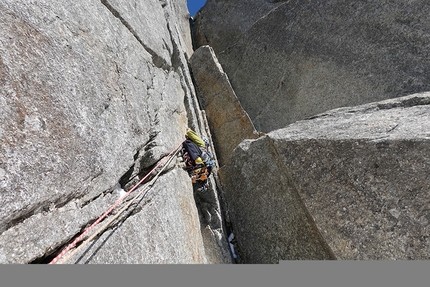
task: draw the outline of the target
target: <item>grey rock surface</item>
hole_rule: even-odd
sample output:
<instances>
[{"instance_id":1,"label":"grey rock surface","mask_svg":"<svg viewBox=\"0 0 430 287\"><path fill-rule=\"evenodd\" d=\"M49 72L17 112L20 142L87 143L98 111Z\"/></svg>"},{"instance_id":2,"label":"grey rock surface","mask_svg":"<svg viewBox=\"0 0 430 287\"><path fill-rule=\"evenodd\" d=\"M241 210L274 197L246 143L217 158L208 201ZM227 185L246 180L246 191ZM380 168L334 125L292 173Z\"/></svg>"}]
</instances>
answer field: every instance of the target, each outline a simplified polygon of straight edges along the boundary
<instances>
[{"instance_id":1,"label":"grey rock surface","mask_svg":"<svg viewBox=\"0 0 430 287\"><path fill-rule=\"evenodd\" d=\"M127 219L121 218L120 223L109 229L101 236L83 248L72 257L69 262L77 264L193 264L212 263L206 259L205 249L202 243L202 237L198 213L188 178L188 175L179 169L175 169L159 179L155 185L140 197L138 197L133 209L127 212Z\"/></svg>"},{"instance_id":2,"label":"grey rock surface","mask_svg":"<svg viewBox=\"0 0 430 287\"><path fill-rule=\"evenodd\" d=\"M59 251L117 200L118 196L114 191L115 185L120 181L124 188L135 182L163 157L182 142L186 127L191 124L202 133L207 133L199 106L189 104L196 98L187 62L192 53L188 13L185 1L40 1L17 1L1 0L0 24L2 31L0 38L0 203L0 263L23 263L40 262ZM204 249L216 246L205 246L200 229L198 209L194 205L193 190L185 171L179 170L174 164L159 180L161 187L157 188L152 203L137 208L142 214L135 214L124 221L114 237L104 233L101 238L111 238L94 254L87 252L87 263L206 263L222 261L226 258L206 258ZM151 238L138 244L139 254L128 248L125 242L133 243L152 232ZM222 226L210 226L222 234ZM215 205L210 211L216 213L220 207ZM146 222L144 215L156 216ZM207 250L218 255L221 250ZM169 240L160 245L160 239ZM118 250L123 252L119 259ZM221 243L216 248L224 248Z\"/></svg>"},{"instance_id":3,"label":"grey rock surface","mask_svg":"<svg viewBox=\"0 0 430 287\"><path fill-rule=\"evenodd\" d=\"M234 151L228 163L219 169L219 175L224 191L223 196L227 203L228 212L234 233L237 240L238 247L237 251L245 264L278 264L280 260L323 260L335 258L319 232L302 201L292 179L288 174L269 137L265 136L255 140L244 140Z\"/></svg>"},{"instance_id":4,"label":"grey rock surface","mask_svg":"<svg viewBox=\"0 0 430 287\"><path fill-rule=\"evenodd\" d=\"M414 1L312 1L308 0L274 1L262 1L258 0L244 1L208 0L203 9L196 15L194 27L196 48L202 45L212 46L242 105L259 131L267 132L331 109L346 106L353 106L430 90L430 82L427 76L430 71L430 17L430 3L424 0Z\"/></svg>"},{"instance_id":5,"label":"grey rock surface","mask_svg":"<svg viewBox=\"0 0 430 287\"><path fill-rule=\"evenodd\" d=\"M232 160L220 170L226 195L229 200L231 219L235 226L235 234L239 242L253 242L253 249L248 249L248 243L242 249L246 258L256 263L292 258L298 249L284 247L285 242L302 242L319 248L323 246L307 239L314 238L302 216L295 216L306 211L335 258L349 260L428 260L430 256L430 222L429 217L430 191L430 178L428 172L430 165L430 93L422 93L354 107L347 107L329 111L307 120L299 121L282 129L276 130L257 140L242 142L233 153ZM308 253L298 254L304 258ZM291 200L292 195L296 196L296 200Z\"/></svg>"},{"instance_id":6,"label":"grey rock surface","mask_svg":"<svg viewBox=\"0 0 430 287\"><path fill-rule=\"evenodd\" d=\"M243 109L236 96L234 91L231 86L227 76L219 63L213 50L210 46L203 46L196 50L190 59L190 64L197 91L202 107L205 111L214 142L219 163L221 166L225 164L234 148L244 139L254 139L258 137L258 133L255 129L248 115Z\"/></svg>"}]
</instances>

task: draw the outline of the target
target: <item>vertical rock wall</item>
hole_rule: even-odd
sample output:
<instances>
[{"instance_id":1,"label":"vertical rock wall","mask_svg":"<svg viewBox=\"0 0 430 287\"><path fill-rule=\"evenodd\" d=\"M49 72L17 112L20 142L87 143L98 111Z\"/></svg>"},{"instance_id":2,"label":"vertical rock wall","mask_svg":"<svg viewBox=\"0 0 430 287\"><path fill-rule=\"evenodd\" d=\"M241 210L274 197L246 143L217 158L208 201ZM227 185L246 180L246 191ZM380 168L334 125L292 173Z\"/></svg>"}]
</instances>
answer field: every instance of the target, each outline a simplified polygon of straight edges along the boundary
<instances>
[{"instance_id":1,"label":"vertical rock wall","mask_svg":"<svg viewBox=\"0 0 430 287\"><path fill-rule=\"evenodd\" d=\"M228 163L219 170L229 208L230 217L242 256L247 263L275 263L281 260L300 259L387 260L428 260L430 256L429 217L430 191L430 178L428 174L430 167L430 93L424 93L353 107L348 107L330 111L308 120L301 121L270 133L256 140L244 140L234 151Z\"/></svg>"},{"instance_id":2,"label":"vertical rock wall","mask_svg":"<svg viewBox=\"0 0 430 287\"><path fill-rule=\"evenodd\" d=\"M429 74L430 70L430 17L430 5L427 0L409 1L396 0L384 1L314 1L308 0L272 1L250 0L245 1L209 0L195 18L195 29L196 46L207 45L212 46L242 105L259 131L266 132L280 128L294 122L337 107L357 105L430 90Z\"/></svg>"},{"instance_id":3,"label":"vertical rock wall","mask_svg":"<svg viewBox=\"0 0 430 287\"><path fill-rule=\"evenodd\" d=\"M227 76L219 63L213 50L210 46L201 46L193 55L190 60L190 64L201 104L206 113L211 131L212 132L219 162L221 166L225 164L233 150L243 139L254 139L258 137L258 133L255 129L248 115L243 109L238 100L231 86Z\"/></svg>"},{"instance_id":4,"label":"vertical rock wall","mask_svg":"<svg viewBox=\"0 0 430 287\"><path fill-rule=\"evenodd\" d=\"M0 263L21 263L42 262L59 250L114 203L121 196L113 187L120 181L125 189L139 178L164 156L182 142L186 126L191 125L199 132L206 134L203 118L195 101L194 89L188 69L187 60L192 54L188 12L185 1L154 0L142 1L17 1L1 0L0 24L2 31L0 38L0 215ZM185 171L179 169L174 162L141 202L109 228L77 262L92 263L209 263L226 258L207 259L191 184Z\"/></svg>"},{"instance_id":5,"label":"vertical rock wall","mask_svg":"<svg viewBox=\"0 0 430 287\"><path fill-rule=\"evenodd\" d=\"M281 260L322 260L335 258L330 249L322 237L307 210L301 200L293 180L284 167L276 149L274 149L268 137L264 136L256 140L245 140L235 149L229 162L220 169L219 174L224 190L224 196L228 204L229 212L234 233L237 240L241 258L244 263L265 264L277 264Z\"/></svg>"}]
</instances>

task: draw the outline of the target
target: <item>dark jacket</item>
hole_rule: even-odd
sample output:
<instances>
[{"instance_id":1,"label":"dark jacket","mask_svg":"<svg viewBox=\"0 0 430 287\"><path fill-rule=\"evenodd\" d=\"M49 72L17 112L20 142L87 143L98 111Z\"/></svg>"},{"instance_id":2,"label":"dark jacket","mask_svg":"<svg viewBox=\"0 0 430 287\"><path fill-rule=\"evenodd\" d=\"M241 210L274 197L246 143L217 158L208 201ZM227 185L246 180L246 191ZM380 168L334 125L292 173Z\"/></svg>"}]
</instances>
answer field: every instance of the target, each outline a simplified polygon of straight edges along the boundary
<instances>
[{"instance_id":1,"label":"dark jacket","mask_svg":"<svg viewBox=\"0 0 430 287\"><path fill-rule=\"evenodd\" d=\"M188 139L184 141L182 145L184 149L189 155L191 159L191 160L195 161L198 157L201 157L202 153L201 149L192 141L192 140Z\"/></svg>"}]
</instances>

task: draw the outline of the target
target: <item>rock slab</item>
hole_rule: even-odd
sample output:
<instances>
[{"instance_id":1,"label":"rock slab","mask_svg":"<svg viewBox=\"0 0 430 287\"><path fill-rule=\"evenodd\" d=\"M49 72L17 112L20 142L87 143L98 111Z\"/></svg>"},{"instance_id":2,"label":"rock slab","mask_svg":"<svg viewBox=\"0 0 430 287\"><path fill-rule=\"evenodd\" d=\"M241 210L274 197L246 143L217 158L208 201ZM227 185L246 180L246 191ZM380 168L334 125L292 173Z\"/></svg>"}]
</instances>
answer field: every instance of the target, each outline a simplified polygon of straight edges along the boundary
<instances>
[{"instance_id":1,"label":"rock slab","mask_svg":"<svg viewBox=\"0 0 430 287\"><path fill-rule=\"evenodd\" d=\"M309 259L309 250L321 250L324 245L317 240L312 241L303 239L316 238L314 234L320 234L334 258L346 260L428 260L430 256L430 222L429 217L430 191L430 178L428 172L430 165L430 93L422 93L354 107L341 108L317 115L312 119L299 121L282 129L276 130L256 140L242 142L234 152L231 161L220 170L224 189L227 197L237 240L245 242L243 249L250 263L259 263L296 258ZM310 222L314 222L318 232L311 228ZM303 221L306 212L311 220ZM290 206L299 206L300 213ZM309 244L307 249L303 249L303 243ZM313 253L314 259L319 258Z\"/></svg>"},{"instance_id":2,"label":"rock slab","mask_svg":"<svg viewBox=\"0 0 430 287\"><path fill-rule=\"evenodd\" d=\"M233 150L243 139L254 139L258 137L258 133L255 129L248 115L243 109L236 96L234 91L231 86L227 76L219 63L213 50L210 46L203 46L196 50L190 59L190 64L197 91L202 107L205 111L217 153L218 161L221 166L225 164Z\"/></svg>"}]
</instances>

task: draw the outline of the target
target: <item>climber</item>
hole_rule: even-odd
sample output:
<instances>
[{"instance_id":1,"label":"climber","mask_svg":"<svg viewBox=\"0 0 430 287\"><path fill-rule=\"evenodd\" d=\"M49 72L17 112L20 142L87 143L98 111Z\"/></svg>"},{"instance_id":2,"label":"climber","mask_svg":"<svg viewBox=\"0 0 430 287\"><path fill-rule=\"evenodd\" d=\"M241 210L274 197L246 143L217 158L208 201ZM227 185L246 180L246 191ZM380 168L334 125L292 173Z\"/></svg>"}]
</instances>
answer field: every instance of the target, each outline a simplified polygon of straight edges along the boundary
<instances>
[{"instance_id":1,"label":"climber","mask_svg":"<svg viewBox=\"0 0 430 287\"><path fill-rule=\"evenodd\" d=\"M207 166L209 170L209 175L211 172L211 170L214 165L214 162L212 154L208 151L209 144L209 140L201 138L197 133L189 128L187 128L185 138L186 136L186 141L184 142L191 141L200 149L201 153L199 153L199 157L195 160L196 164L201 164L202 162Z\"/></svg>"},{"instance_id":2,"label":"climber","mask_svg":"<svg viewBox=\"0 0 430 287\"><path fill-rule=\"evenodd\" d=\"M209 141L205 138L205 140L198 136L196 132L187 127L185 138L186 136L186 140L182 143L183 149L183 157L186 164L186 168L191 178L193 183L199 182L204 184L203 189L207 189L207 178L211 173L214 162L212 154L206 149L209 145Z\"/></svg>"}]
</instances>

